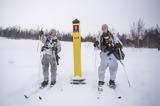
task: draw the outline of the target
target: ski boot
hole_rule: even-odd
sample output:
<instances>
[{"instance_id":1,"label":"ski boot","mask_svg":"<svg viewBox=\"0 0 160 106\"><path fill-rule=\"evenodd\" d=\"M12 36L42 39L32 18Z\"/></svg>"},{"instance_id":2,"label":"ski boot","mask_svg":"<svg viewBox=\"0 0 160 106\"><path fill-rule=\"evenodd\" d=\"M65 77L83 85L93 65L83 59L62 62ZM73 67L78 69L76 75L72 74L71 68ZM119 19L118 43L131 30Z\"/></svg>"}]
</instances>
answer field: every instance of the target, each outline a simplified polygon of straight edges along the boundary
<instances>
[{"instance_id":1,"label":"ski boot","mask_svg":"<svg viewBox=\"0 0 160 106\"><path fill-rule=\"evenodd\" d=\"M50 87L53 87L56 83L56 81L52 81L50 85Z\"/></svg>"},{"instance_id":2,"label":"ski boot","mask_svg":"<svg viewBox=\"0 0 160 106\"><path fill-rule=\"evenodd\" d=\"M109 87L115 89L116 87L115 81L114 80L110 80L109 83Z\"/></svg>"},{"instance_id":3,"label":"ski boot","mask_svg":"<svg viewBox=\"0 0 160 106\"><path fill-rule=\"evenodd\" d=\"M41 83L41 87L39 88L43 88L47 86L48 85L48 81L44 81Z\"/></svg>"},{"instance_id":4,"label":"ski boot","mask_svg":"<svg viewBox=\"0 0 160 106\"><path fill-rule=\"evenodd\" d=\"M99 81L98 83L98 87L99 85L100 87L104 85L104 82L103 81Z\"/></svg>"},{"instance_id":5,"label":"ski boot","mask_svg":"<svg viewBox=\"0 0 160 106\"><path fill-rule=\"evenodd\" d=\"M98 81L98 89L99 93L102 92L103 92L103 88L104 82L102 81Z\"/></svg>"}]
</instances>

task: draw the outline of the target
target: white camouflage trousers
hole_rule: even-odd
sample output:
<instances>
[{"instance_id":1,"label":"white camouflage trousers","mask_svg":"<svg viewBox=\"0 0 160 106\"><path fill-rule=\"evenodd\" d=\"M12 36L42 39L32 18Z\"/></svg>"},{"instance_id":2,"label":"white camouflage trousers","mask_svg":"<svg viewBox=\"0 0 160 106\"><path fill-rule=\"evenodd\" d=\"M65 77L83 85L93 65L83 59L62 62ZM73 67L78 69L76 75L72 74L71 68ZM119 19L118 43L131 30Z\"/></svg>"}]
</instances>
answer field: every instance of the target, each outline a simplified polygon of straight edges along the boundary
<instances>
[{"instance_id":1,"label":"white camouflage trousers","mask_svg":"<svg viewBox=\"0 0 160 106\"><path fill-rule=\"evenodd\" d=\"M52 82L56 81L56 77L57 65L55 57L53 55L45 54L44 54L41 62L42 62L43 73L44 81L49 81L49 64L50 66L51 78L51 82Z\"/></svg>"},{"instance_id":2,"label":"white camouflage trousers","mask_svg":"<svg viewBox=\"0 0 160 106\"><path fill-rule=\"evenodd\" d=\"M112 54L111 54L108 56L107 57L108 52L103 53L105 52L101 52L100 55L101 60L100 65L98 69L99 82L100 81L104 81L105 77L105 73L107 68L109 67L110 76L110 80L115 80L116 79L117 69L118 69L118 65L116 57Z\"/></svg>"}]
</instances>

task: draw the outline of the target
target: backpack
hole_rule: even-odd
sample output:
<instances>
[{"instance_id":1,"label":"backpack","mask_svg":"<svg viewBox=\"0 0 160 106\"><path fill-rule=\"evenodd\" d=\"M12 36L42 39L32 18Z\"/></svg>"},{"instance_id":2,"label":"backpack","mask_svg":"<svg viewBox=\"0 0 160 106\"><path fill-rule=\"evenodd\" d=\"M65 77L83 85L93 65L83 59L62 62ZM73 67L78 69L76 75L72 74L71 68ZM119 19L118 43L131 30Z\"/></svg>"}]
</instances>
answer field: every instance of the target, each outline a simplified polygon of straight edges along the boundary
<instances>
[{"instance_id":1,"label":"backpack","mask_svg":"<svg viewBox=\"0 0 160 106\"><path fill-rule=\"evenodd\" d=\"M114 51L113 53L115 57L119 60L124 60L125 56L125 55L122 49L122 44L119 42L114 44L114 49L113 47ZM114 42L114 38L112 34L112 38Z\"/></svg>"},{"instance_id":2,"label":"backpack","mask_svg":"<svg viewBox=\"0 0 160 106\"><path fill-rule=\"evenodd\" d=\"M119 60L124 60L125 56L125 55L121 48L115 48L114 52L113 53L115 57Z\"/></svg>"}]
</instances>

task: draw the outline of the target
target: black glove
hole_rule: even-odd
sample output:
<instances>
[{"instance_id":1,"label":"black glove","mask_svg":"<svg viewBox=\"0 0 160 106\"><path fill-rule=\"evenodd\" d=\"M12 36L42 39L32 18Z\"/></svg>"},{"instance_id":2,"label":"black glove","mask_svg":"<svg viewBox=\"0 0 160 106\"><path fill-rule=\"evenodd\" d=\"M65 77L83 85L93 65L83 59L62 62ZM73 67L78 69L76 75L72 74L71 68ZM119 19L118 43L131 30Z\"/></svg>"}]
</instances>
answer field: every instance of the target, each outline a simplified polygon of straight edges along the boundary
<instances>
[{"instance_id":1,"label":"black glove","mask_svg":"<svg viewBox=\"0 0 160 106\"><path fill-rule=\"evenodd\" d=\"M42 46L41 51L43 52L45 48L45 46Z\"/></svg>"},{"instance_id":2,"label":"black glove","mask_svg":"<svg viewBox=\"0 0 160 106\"><path fill-rule=\"evenodd\" d=\"M50 49L48 47L44 46L42 46L41 50L43 53L44 49Z\"/></svg>"},{"instance_id":3,"label":"black glove","mask_svg":"<svg viewBox=\"0 0 160 106\"><path fill-rule=\"evenodd\" d=\"M39 33L39 35L43 35L45 33L41 30Z\"/></svg>"},{"instance_id":4,"label":"black glove","mask_svg":"<svg viewBox=\"0 0 160 106\"><path fill-rule=\"evenodd\" d=\"M96 43L95 41L93 46L96 47L100 44L99 43L97 40Z\"/></svg>"},{"instance_id":5,"label":"black glove","mask_svg":"<svg viewBox=\"0 0 160 106\"><path fill-rule=\"evenodd\" d=\"M52 47L53 52L54 51L57 51L58 50L57 47Z\"/></svg>"}]
</instances>

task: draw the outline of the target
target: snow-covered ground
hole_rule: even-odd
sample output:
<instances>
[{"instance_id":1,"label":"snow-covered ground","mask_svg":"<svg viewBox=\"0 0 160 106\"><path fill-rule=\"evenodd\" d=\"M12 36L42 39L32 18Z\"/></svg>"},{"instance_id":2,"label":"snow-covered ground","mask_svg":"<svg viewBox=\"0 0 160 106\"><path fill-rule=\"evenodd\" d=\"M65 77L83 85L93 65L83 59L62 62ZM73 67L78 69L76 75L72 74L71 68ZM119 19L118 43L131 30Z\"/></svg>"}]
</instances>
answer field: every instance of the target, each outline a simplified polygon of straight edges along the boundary
<instances>
[{"instance_id":1,"label":"snow-covered ground","mask_svg":"<svg viewBox=\"0 0 160 106\"><path fill-rule=\"evenodd\" d=\"M86 85L74 85L70 84L70 81L73 76L73 56L72 43L65 42L61 42L62 46L62 51L60 54L60 65L58 66L57 77L57 83L52 89L48 90L47 88L32 96L28 99L24 99L24 94L29 94L32 92L34 92L39 85L42 80L42 73L40 61L40 54L37 50L38 41L34 40L11 40L3 38L0 38L0 106L65 106L127 106L160 106L160 100L159 102L160 94L160 82L159 84L160 76L160 52L155 49L147 49L123 48L126 55L124 62L129 79L131 83L131 87L129 89L125 73L120 63L118 68L117 81L118 86L116 90L113 90L107 87L107 85L104 86L104 92L100 95L100 99L96 99L99 95L97 91L97 84L98 78L97 69L99 65L100 60L99 55L99 51L93 49L92 43L82 43L82 65L83 77L86 78ZM106 83L109 79L109 73L107 69L106 78ZM42 101L38 99L39 95L43 97ZM119 95L123 98L118 99Z\"/></svg>"}]
</instances>

